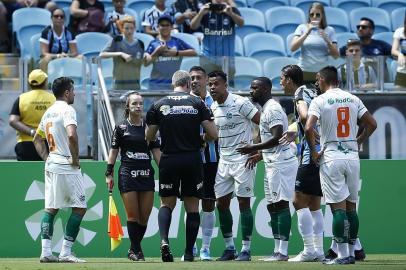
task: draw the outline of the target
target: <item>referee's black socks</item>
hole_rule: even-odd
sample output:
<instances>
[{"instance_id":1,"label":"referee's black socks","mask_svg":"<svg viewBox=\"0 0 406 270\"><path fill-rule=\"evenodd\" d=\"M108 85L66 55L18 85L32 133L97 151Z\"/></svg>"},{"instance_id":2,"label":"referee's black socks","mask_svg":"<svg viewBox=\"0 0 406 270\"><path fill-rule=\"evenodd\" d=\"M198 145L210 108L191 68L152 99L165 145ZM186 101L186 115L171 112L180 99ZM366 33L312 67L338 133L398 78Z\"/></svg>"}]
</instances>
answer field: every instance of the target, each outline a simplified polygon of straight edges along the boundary
<instances>
[{"instance_id":1,"label":"referee's black socks","mask_svg":"<svg viewBox=\"0 0 406 270\"><path fill-rule=\"evenodd\" d=\"M167 243L169 243L168 237L169 233L170 224L171 224L172 213L172 209L166 206L161 206L158 213L158 222L161 240L161 242L163 241Z\"/></svg>"},{"instance_id":2,"label":"referee's black socks","mask_svg":"<svg viewBox=\"0 0 406 270\"><path fill-rule=\"evenodd\" d=\"M193 247L196 240L200 224L200 214L197 212L193 212L191 213L187 213L186 222L186 244L185 253L189 254L193 254Z\"/></svg>"}]
</instances>

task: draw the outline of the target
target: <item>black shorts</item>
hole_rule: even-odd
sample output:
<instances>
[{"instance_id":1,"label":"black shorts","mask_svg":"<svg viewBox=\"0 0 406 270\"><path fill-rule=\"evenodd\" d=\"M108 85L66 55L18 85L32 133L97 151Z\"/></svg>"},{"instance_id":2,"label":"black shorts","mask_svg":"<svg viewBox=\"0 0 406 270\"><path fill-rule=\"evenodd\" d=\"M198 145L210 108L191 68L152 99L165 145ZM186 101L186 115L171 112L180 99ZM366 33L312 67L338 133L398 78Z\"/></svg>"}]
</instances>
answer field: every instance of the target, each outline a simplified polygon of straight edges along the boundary
<instances>
[{"instance_id":1,"label":"black shorts","mask_svg":"<svg viewBox=\"0 0 406 270\"><path fill-rule=\"evenodd\" d=\"M38 154L33 143L34 142L27 141L23 141L25 142L20 142L15 145L15 150L16 156L18 161L42 161L42 159Z\"/></svg>"},{"instance_id":2,"label":"black shorts","mask_svg":"<svg viewBox=\"0 0 406 270\"><path fill-rule=\"evenodd\" d=\"M218 166L218 162L211 162L207 163L203 163L203 170L204 172L203 177L203 190L202 199L211 200L216 200L214 188L216 175Z\"/></svg>"},{"instance_id":3,"label":"black shorts","mask_svg":"<svg viewBox=\"0 0 406 270\"><path fill-rule=\"evenodd\" d=\"M201 156L201 152L189 152L191 153L162 154L159 165L159 193L161 197L165 197L176 196L180 198L187 197L195 197L200 198L202 197L203 183L203 169Z\"/></svg>"},{"instance_id":4,"label":"black shorts","mask_svg":"<svg viewBox=\"0 0 406 270\"><path fill-rule=\"evenodd\" d=\"M119 169L118 184L119 191L122 193L133 191L154 191L155 187L154 174L154 170L150 163L148 164L134 165L130 165L122 164Z\"/></svg>"},{"instance_id":5,"label":"black shorts","mask_svg":"<svg viewBox=\"0 0 406 270\"><path fill-rule=\"evenodd\" d=\"M313 163L308 164L299 166L296 178L295 187L295 191L297 192L301 192L308 195L321 196L319 197L323 196L322 193L320 181L319 167L318 167Z\"/></svg>"}]
</instances>

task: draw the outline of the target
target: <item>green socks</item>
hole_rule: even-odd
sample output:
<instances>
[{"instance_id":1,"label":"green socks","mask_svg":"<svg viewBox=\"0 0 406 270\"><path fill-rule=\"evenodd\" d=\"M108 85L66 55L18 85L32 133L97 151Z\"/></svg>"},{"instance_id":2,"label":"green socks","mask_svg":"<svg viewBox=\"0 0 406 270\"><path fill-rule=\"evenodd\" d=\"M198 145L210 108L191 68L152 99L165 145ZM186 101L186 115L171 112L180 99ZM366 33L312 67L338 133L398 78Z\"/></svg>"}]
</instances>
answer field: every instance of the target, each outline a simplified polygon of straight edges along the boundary
<instances>
[{"instance_id":1,"label":"green socks","mask_svg":"<svg viewBox=\"0 0 406 270\"><path fill-rule=\"evenodd\" d=\"M270 212L271 219L270 223L272 230L274 238L275 239L280 239L280 236L278 226L278 212Z\"/></svg>"},{"instance_id":2,"label":"green socks","mask_svg":"<svg viewBox=\"0 0 406 270\"><path fill-rule=\"evenodd\" d=\"M251 208L248 208L241 212L241 217L242 235L242 240L246 241L251 240L252 233L253 229L253 217Z\"/></svg>"},{"instance_id":3,"label":"green socks","mask_svg":"<svg viewBox=\"0 0 406 270\"><path fill-rule=\"evenodd\" d=\"M291 227L291 217L289 207L278 212L278 230L280 238L280 240L284 241L288 241L289 239Z\"/></svg>"},{"instance_id":4,"label":"green socks","mask_svg":"<svg viewBox=\"0 0 406 270\"><path fill-rule=\"evenodd\" d=\"M41 222L41 239L51 239L53 234L53 224L55 216L55 215L49 212L45 211Z\"/></svg>"},{"instance_id":5,"label":"green socks","mask_svg":"<svg viewBox=\"0 0 406 270\"><path fill-rule=\"evenodd\" d=\"M233 222L232 215L230 209L223 211L219 209L218 209L220 225L220 228L224 238L229 238L233 236L232 232L232 228Z\"/></svg>"},{"instance_id":6,"label":"green socks","mask_svg":"<svg viewBox=\"0 0 406 270\"><path fill-rule=\"evenodd\" d=\"M348 223L346 211L343 209L335 209L337 210L332 210L333 218L332 230L334 238L334 240L338 243L348 243Z\"/></svg>"},{"instance_id":7,"label":"green socks","mask_svg":"<svg viewBox=\"0 0 406 270\"><path fill-rule=\"evenodd\" d=\"M358 216L356 211L354 210L355 211L346 212L347 217L349 225L349 238L348 240L349 244L354 245L358 236L359 222Z\"/></svg>"},{"instance_id":8,"label":"green socks","mask_svg":"<svg viewBox=\"0 0 406 270\"><path fill-rule=\"evenodd\" d=\"M73 242L74 242L79 232L80 226L83 216L80 215L76 213L72 212L72 213L68 221L66 226L65 239L66 240Z\"/></svg>"}]
</instances>

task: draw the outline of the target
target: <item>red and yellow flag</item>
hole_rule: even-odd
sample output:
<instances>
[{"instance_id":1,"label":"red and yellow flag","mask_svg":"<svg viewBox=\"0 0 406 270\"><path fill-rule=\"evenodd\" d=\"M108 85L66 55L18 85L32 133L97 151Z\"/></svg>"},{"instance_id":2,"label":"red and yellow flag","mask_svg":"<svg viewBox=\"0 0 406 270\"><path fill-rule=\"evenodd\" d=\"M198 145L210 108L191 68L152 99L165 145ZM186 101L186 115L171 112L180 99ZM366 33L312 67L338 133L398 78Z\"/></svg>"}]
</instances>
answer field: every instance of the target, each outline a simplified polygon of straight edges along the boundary
<instances>
[{"instance_id":1,"label":"red and yellow flag","mask_svg":"<svg viewBox=\"0 0 406 270\"><path fill-rule=\"evenodd\" d=\"M118 247L124 234L123 233L122 224L121 226L120 218L118 214L114 200L112 195L110 193L109 200L109 206L108 227L108 234L111 239L111 251L112 251Z\"/></svg>"}]
</instances>

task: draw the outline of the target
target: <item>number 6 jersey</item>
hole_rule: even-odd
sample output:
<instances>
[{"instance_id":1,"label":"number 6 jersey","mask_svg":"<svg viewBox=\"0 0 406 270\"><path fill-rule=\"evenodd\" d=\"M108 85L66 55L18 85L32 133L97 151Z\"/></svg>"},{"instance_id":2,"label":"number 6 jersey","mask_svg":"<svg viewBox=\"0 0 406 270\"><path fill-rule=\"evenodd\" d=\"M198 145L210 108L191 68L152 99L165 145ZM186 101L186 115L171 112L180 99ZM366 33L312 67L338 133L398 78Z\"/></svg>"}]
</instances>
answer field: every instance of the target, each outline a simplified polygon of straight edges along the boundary
<instances>
[{"instance_id":1,"label":"number 6 jersey","mask_svg":"<svg viewBox=\"0 0 406 270\"><path fill-rule=\"evenodd\" d=\"M358 128L357 124L357 120L360 119L367 110L362 101L357 97L349 93L338 88L327 90L324 94L317 97L311 102L308 114L318 117L320 124L320 137L321 147L324 151L321 162L322 163L333 160L342 159L359 159L358 152L358 146L356 138Z\"/></svg>"}]
</instances>

